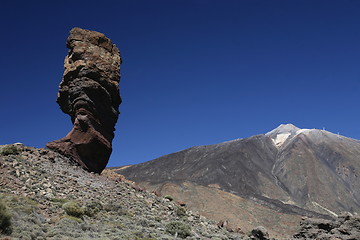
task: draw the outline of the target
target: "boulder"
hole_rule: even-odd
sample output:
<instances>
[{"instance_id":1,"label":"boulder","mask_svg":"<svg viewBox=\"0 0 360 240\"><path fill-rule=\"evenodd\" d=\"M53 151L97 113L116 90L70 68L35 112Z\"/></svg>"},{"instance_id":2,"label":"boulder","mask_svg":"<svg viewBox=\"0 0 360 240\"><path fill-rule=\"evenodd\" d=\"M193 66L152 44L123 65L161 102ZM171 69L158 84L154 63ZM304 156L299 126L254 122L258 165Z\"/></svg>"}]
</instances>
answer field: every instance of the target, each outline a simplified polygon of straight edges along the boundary
<instances>
[{"instance_id":1,"label":"boulder","mask_svg":"<svg viewBox=\"0 0 360 240\"><path fill-rule=\"evenodd\" d=\"M104 34L79 28L73 28L67 40L66 45L69 50L64 63L64 72L62 80L59 87L59 91L57 101L62 111L70 116L73 124L73 128L65 137L46 144L48 148L68 157L73 161L77 163L90 172L100 173L106 166L112 151L112 141L114 137L115 125L118 119L119 111L118 109L121 102L119 90L120 70L121 59L118 48Z\"/></svg>"},{"instance_id":2,"label":"boulder","mask_svg":"<svg viewBox=\"0 0 360 240\"><path fill-rule=\"evenodd\" d=\"M261 226L259 226L255 228L251 231L251 234L250 239L257 240L270 240L268 231L267 230L267 229Z\"/></svg>"},{"instance_id":3,"label":"boulder","mask_svg":"<svg viewBox=\"0 0 360 240\"><path fill-rule=\"evenodd\" d=\"M338 239L345 240L349 240L360 239L360 217L356 215L343 214L339 216L336 220L329 220L308 218L303 220L300 225L301 229L298 233L294 235L294 239L314 239L333 240Z\"/></svg>"}]
</instances>

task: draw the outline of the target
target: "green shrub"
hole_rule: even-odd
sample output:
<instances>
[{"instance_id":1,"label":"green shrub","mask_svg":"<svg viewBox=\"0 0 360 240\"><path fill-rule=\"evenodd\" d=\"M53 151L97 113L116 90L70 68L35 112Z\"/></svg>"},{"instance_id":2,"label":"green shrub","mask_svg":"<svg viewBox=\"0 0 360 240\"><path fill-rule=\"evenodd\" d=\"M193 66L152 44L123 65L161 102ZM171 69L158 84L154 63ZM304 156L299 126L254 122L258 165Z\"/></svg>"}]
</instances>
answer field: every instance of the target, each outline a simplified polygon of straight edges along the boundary
<instances>
[{"instance_id":1,"label":"green shrub","mask_svg":"<svg viewBox=\"0 0 360 240\"><path fill-rule=\"evenodd\" d=\"M179 207L177 206L175 210L176 215L180 217L184 217L188 215L187 214L185 208L181 207Z\"/></svg>"},{"instance_id":2,"label":"green shrub","mask_svg":"<svg viewBox=\"0 0 360 240\"><path fill-rule=\"evenodd\" d=\"M150 234L146 234L142 232L135 232L133 233L132 234L129 239L134 240L157 240L153 238L149 236L146 236Z\"/></svg>"},{"instance_id":3,"label":"green shrub","mask_svg":"<svg viewBox=\"0 0 360 240\"><path fill-rule=\"evenodd\" d=\"M86 203L84 211L84 214L90 217L94 216L99 212L104 209L103 208L103 207L101 203L97 201L93 201Z\"/></svg>"},{"instance_id":4,"label":"green shrub","mask_svg":"<svg viewBox=\"0 0 360 240\"><path fill-rule=\"evenodd\" d=\"M10 229L11 223L11 216L8 211L5 205L1 199L0 200L0 232L3 233L10 233L11 231L11 227Z\"/></svg>"},{"instance_id":5,"label":"green shrub","mask_svg":"<svg viewBox=\"0 0 360 240\"><path fill-rule=\"evenodd\" d=\"M51 201L59 206L61 206L67 202L69 201L67 199L57 198L53 198L49 200Z\"/></svg>"},{"instance_id":6,"label":"green shrub","mask_svg":"<svg viewBox=\"0 0 360 240\"><path fill-rule=\"evenodd\" d=\"M170 222L170 223L166 225L166 231L171 234L174 235L178 234L177 235L178 237L185 238L189 236L191 236L191 230L190 226L187 225L181 222Z\"/></svg>"},{"instance_id":7,"label":"green shrub","mask_svg":"<svg viewBox=\"0 0 360 240\"><path fill-rule=\"evenodd\" d=\"M79 204L75 202L69 201L62 205L62 207L69 216L72 216L78 218L82 218L85 213L83 208L79 206Z\"/></svg>"},{"instance_id":8,"label":"green shrub","mask_svg":"<svg viewBox=\"0 0 360 240\"><path fill-rule=\"evenodd\" d=\"M80 218L68 215L64 215L66 216L63 216L59 219L61 220L66 219L77 222L78 223L82 223L82 220Z\"/></svg>"},{"instance_id":9,"label":"green shrub","mask_svg":"<svg viewBox=\"0 0 360 240\"><path fill-rule=\"evenodd\" d=\"M20 151L19 150L16 146L12 145L7 145L5 146L1 149L0 154L4 156L13 155L18 155Z\"/></svg>"}]
</instances>

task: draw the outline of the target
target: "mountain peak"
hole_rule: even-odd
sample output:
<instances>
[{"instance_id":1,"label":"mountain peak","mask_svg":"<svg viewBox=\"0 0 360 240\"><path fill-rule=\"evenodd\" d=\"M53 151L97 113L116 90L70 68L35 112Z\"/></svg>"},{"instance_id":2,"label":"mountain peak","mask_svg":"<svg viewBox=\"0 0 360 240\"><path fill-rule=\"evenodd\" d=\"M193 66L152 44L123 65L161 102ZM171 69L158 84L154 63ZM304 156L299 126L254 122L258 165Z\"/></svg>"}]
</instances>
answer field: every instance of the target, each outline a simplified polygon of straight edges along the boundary
<instances>
[{"instance_id":1,"label":"mountain peak","mask_svg":"<svg viewBox=\"0 0 360 240\"><path fill-rule=\"evenodd\" d=\"M264 135L271 136L277 135L279 134L283 134L287 133L294 134L301 129L297 127L290 123L286 124L282 124L278 126L278 127L267 133Z\"/></svg>"},{"instance_id":2,"label":"mountain peak","mask_svg":"<svg viewBox=\"0 0 360 240\"><path fill-rule=\"evenodd\" d=\"M279 147L283 145L287 139L288 139L294 136L302 130L302 129L299 128L290 123L288 124L282 124L278 126L278 127L267 133L264 135L271 137L273 140L276 146Z\"/></svg>"}]
</instances>

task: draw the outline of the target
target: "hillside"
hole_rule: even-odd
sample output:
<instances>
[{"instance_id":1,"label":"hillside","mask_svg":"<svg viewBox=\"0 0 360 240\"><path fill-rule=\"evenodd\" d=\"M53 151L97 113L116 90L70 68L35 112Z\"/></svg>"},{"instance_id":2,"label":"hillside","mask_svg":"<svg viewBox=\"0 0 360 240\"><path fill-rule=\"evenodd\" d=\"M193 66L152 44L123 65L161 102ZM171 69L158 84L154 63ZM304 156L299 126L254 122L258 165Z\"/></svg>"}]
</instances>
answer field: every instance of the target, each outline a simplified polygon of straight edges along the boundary
<instances>
[{"instance_id":1,"label":"hillside","mask_svg":"<svg viewBox=\"0 0 360 240\"><path fill-rule=\"evenodd\" d=\"M231 233L222 228L218 228L214 222L207 219L194 212L189 211L167 198L159 197L152 193L145 191L119 175L106 170L101 175L87 172L82 168L73 164L65 157L49 150L26 147L20 144L0 146L0 239L117 239L121 240L152 239L179 239L183 238L192 239L247 239L237 233Z\"/></svg>"},{"instance_id":2,"label":"hillside","mask_svg":"<svg viewBox=\"0 0 360 240\"><path fill-rule=\"evenodd\" d=\"M335 221L307 218L302 218L301 225L299 216L279 212L259 202L241 197L221 190L219 185L203 186L188 182L163 184L159 191L172 193L163 197L157 192L152 192L142 187L109 169L105 170L101 175L88 172L65 157L49 150L27 147L21 144L0 146L0 240L21 239L118 239L144 240L199 239L270 240L268 232L279 239L341 239L360 239L360 218L349 215L342 215ZM201 213L215 213L223 210L223 221L217 222L203 217ZM203 207L197 211L188 210L194 203ZM232 218L239 220L235 229L231 224ZM189 197L185 203L178 200L185 196ZM289 235L289 228L294 233L294 237ZM268 227L268 231L262 226L264 222ZM279 233L279 228L285 232ZM254 224L258 227L251 228Z\"/></svg>"},{"instance_id":3,"label":"hillside","mask_svg":"<svg viewBox=\"0 0 360 240\"><path fill-rule=\"evenodd\" d=\"M207 217L218 220L228 217L234 225L249 226L248 230L256 224L260 224L270 228L274 235L292 234L296 231L295 222L300 221L301 216L317 217L330 219L344 212L355 214L360 213L360 162L358 157L360 153L360 142L356 140L337 135L323 130L311 129L300 129L290 124L282 125L270 132L244 139L240 139L213 145L192 147L176 153L170 154L148 162L122 168L116 171L129 179L166 194L172 193L177 196L179 200L187 201L190 208L198 210ZM243 207L244 203L248 206L254 206L259 205L266 210L258 212L253 211L259 207ZM207 195L216 194L222 196L207 199ZM206 204L213 205L212 211L204 207ZM244 221L243 216L249 216L249 220ZM274 222L278 223L275 227Z\"/></svg>"}]
</instances>

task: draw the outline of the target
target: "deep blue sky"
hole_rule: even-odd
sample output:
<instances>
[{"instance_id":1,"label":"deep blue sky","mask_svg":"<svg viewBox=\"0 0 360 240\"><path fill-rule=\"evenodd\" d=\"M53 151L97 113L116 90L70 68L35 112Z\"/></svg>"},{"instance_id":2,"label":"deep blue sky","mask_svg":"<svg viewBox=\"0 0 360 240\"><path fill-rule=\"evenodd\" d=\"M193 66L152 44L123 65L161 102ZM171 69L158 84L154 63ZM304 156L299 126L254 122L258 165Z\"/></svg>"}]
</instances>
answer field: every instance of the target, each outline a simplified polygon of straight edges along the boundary
<instances>
[{"instance_id":1,"label":"deep blue sky","mask_svg":"<svg viewBox=\"0 0 360 240\"><path fill-rule=\"evenodd\" d=\"M69 116L62 113L55 101L63 70L63 60L67 53L65 43L69 30L75 26L102 32L119 47L123 60L120 86L123 100L109 167L142 162L196 145L211 144L268 132L282 123L291 123L302 128L321 128L360 140L360 1L340 0L296 0L276 1L262 0L232 1L191 0L46 1L15 1L1 1L0 14L1 35L0 40L1 85L0 90L0 144L18 142L37 147L44 147L47 142L64 137L72 126Z\"/></svg>"}]
</instances>

